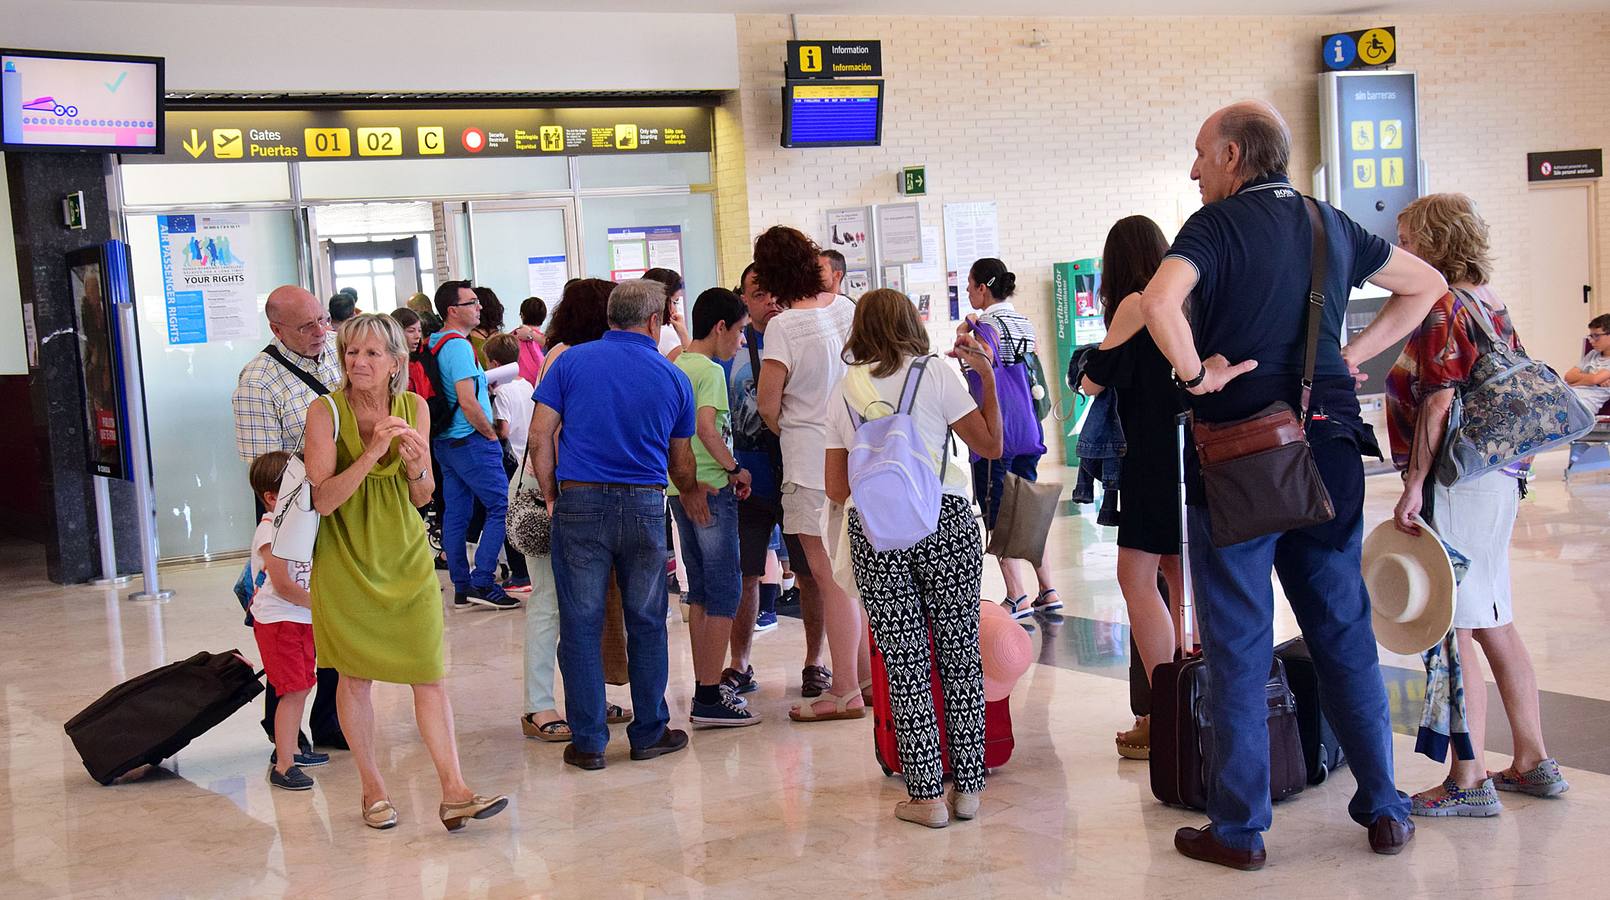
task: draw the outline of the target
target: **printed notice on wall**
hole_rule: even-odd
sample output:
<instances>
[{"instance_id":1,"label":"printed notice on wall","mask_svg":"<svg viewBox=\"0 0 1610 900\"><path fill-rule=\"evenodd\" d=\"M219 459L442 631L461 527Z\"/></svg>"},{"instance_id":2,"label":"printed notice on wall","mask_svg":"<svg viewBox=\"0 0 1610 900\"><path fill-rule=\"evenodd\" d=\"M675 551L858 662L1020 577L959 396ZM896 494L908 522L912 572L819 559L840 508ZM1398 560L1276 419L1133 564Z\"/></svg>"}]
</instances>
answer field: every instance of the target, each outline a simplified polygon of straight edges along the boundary
<instances>
[{"instance_id":1,"label":"printed notice on wall","mask_svg":"<svg viewBox=\"0 0 1610 900\"><path fill-rule=\"evenodd\" d=\"M982 258L999 257L999 237L996 205L994 201L945 204L943 209L945 246L947 273L946 281L950 319L960 319L963 287L972 264Z\"/></svg>"},{"instance_id":2,"label":"printed notice on wall","mask_svg":"<svg viewBox=\"0 0 1610 900\"><path fill-rule=\"evenodd\" d=\"M923 262L919 203L888 204L876 206L877 226L877 235L880 263L885 266L919 262Z\"/></svg>"},{"instance_id":3,"label":"printed notice on wall","mask_svg":"<svg viewBox=\"0 0 1610 900\"><path fill-rule=\"evenodd\" d=\"M868 207L853 207L851 208L831 209L826 212L827 231L821 245L825 249L835 249L844 255L847 269L866 269L870 263L867 242L871 228Z\"/></svg>"},{"instance_id":4,"label":"printed notice on wall","mask_svg":"<svg viewBox=\"0 0 1610 900\"><path fill-rule=\"evenodd\" d=\"M546 301L550 308L560 300L564 284L568 276L567 260L564 255L528 257L528 283L530 294Z\"/></svg>"},{"instance_id":5,"label":"printed notice on wall","mask_svg":"<svg viewBox=\"0 0 1610 900\"><path fill-rule=\"evenodd\" d=\"M943 284L943 271L941 267L941 239L939 226L924 225L921 229L922 239L922 262L906 265L905 282L909 285L931 286Z\"/></svg>"},{"instance_id":6,"label":"printed notice on wall","mask_svg":"<svg viewBox=\"0 0 1610 900\"><path fill-rule=\"evenodd\" d=\"M618 282L640 277L650 268L665 268L681 273L683 265L681 227L677 225L641 226L608 229L611 280Z\"/></svg>"},{"instance_id":7,"label":"printed notice on wall","mask_svg":"<svg viewBox=\"0 0 1610 900\"><path fill-rule=\"evenodd\" d=\"M259 313L249 261L241 254L251 252L251 217L250 213L218 214L158 215L158 228L162 267L168 344L178 345L242 339L255 340L260 336Z\"/></svg>"}]
</instances>

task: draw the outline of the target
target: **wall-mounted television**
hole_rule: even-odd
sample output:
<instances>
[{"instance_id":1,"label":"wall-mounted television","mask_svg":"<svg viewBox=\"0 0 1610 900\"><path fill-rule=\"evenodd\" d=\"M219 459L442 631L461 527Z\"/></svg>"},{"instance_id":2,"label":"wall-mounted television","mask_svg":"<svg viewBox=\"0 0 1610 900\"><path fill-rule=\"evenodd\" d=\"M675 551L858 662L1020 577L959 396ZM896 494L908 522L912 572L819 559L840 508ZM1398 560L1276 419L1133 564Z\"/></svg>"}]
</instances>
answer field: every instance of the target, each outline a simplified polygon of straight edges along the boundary
<instances>
[{"instance_id":1,"label":"wall-mounted television","mask_svg":"<svg viewBox=\"0 0 1610 900\"><path fill-rule=\"evenodd\" d=\"M881 129L883 113L883 79L870 80L796 81L785 83L782 89L782 125L781 146L789 148L878 146L881 142Z\"/></svg>"},{"instance_id":2,"label":"wall-mounted television","mask_svg":"<svg viewBox=\"0 0 1610 900\"><path fill-rule=\"evenodd\" d=\"M0 49L0 151L77 151L129 153L163 153L164 59L157 57Z\"/></svg>"}]
</instances>

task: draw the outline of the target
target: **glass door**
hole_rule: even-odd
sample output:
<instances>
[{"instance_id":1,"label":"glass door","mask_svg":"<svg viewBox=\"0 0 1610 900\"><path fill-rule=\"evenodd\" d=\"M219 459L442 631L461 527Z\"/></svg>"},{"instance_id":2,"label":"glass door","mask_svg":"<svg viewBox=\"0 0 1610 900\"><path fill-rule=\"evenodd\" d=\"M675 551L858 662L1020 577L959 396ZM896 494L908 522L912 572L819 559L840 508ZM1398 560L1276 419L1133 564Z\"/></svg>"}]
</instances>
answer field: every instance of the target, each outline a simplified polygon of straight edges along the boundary
<instances>
[{"instance_id":1,"label":"glass door","mask_svg":"<svg viewBox=\"0 0 1610 900\"><path fill-rule=\"evenodd\" d=\"M449 231L466 236L469 249L470 268L463 276L472 278L476 285L492 288L506 308L504 328L514 328L518 323L518 307L526 297L537 296L548 302L550 310L559 300L564 281L583 272L577 239L574 201L567 199L544 200L467 201L458 212L449 207Z\"/></svg>"}]
</instances>

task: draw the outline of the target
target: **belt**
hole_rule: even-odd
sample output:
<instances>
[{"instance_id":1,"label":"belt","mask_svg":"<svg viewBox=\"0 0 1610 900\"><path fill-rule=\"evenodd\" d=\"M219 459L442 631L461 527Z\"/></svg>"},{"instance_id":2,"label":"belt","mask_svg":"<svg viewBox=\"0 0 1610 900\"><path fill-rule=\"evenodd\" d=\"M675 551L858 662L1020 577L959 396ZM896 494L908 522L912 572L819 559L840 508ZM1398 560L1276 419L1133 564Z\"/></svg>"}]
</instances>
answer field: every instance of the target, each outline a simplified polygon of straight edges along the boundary
<instances>
[{"instance_id":1,"label":"belt","mask_svg":"<svg viewBox=\"0 0 1610 900\"><path fill-rule=\"evenodd\" d=\"M648 485L617 483L605 483L582 481L567 480L558 482L561 491L577 488L608 489L613 489L639 491L652 491L658 493L664 493L664 485Z\"/></svg>"}]
</instances>

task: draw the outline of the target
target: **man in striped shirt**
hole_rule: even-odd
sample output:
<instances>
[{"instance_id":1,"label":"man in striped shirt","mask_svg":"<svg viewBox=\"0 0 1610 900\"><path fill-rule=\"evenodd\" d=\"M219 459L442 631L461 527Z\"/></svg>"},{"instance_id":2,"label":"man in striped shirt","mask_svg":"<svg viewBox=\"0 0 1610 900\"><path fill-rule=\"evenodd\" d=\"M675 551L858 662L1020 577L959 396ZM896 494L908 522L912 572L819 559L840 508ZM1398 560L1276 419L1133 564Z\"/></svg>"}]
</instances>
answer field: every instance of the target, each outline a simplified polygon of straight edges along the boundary
<instances>
[{"instance_id":1,"label":"man in striped shirt","mask_svg":"<svg viewBox=\"0 0 1610 900\"><path fill-rule=\"evenodd\" d=\"M314 295L297 285L283 285L270 292L264 309L274 339L242 369L232 399L238 456L248 463L264 453L280 450L299 454L303 447L307 409L320 395L341 386L343 371L333 338L330 318L324 306ZM318 690L311 709L310 725L314 743L346 750L347 745L339 725L335 701L337 678L336 669L318 668ZM329 760L327 754L315 753L301 734L295 766L321 765ZM271 685L265 692L264 728L272 742L277 696ZM258 508L257 519L265 512Z\"/></svg>"}]
</instances>

